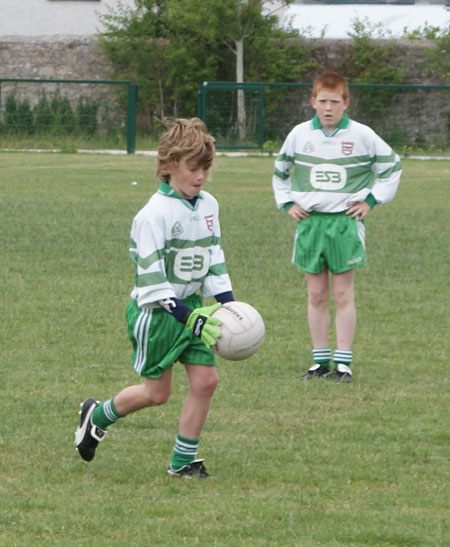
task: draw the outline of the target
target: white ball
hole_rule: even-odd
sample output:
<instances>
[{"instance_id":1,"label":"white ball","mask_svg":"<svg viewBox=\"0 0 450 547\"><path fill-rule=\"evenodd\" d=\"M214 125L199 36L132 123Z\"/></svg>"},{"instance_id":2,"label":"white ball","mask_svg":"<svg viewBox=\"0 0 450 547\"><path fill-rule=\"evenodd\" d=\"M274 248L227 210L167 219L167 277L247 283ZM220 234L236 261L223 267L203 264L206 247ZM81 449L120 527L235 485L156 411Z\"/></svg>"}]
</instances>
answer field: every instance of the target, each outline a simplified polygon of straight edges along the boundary
<instances>
[{"instance_id":1,"label":"white ball","mask_svg":"<svg viewBox=\"0 0 450 547\"><path fill-rule=\"evenodd\" d=\"M265 335L265 327L263 319L256 309L247 303L236 301L232 301L222 305L212 316L221 320L223 324L219 327L222 335L217 341L216 351L218 355L225 359L234 361L246 359L252 355L262 346Z\"/></svg>"}]
</instances>

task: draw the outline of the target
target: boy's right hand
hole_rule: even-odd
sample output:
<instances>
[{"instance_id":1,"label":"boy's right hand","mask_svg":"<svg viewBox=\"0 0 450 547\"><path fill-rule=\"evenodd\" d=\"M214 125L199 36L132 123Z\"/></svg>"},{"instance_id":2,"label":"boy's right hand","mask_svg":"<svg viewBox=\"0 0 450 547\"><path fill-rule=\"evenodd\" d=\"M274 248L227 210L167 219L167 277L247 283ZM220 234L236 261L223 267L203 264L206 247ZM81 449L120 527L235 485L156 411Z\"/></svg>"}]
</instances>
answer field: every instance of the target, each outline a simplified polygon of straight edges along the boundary
<instances>
[{"instance_id":1,"label":"boy's right hand","mask_svg":"<svg viewBox=\"0 0 450 547\"><path fill-rule=\"evenodd\" d=\"M210 349L214 347L221 335L220 330L216 327L221 325L223 323L218 319L210 316L221 306L220 302L213 305L195 309L190 314L186 322L186 326L193 331L194 335L199 337L206 346Z\"/></svg>"},{"instance_id":2,"label":"boy's right hand","mask_svg":"<svg viewBox=\"0 0 450 547\"><path fill-rule=\"evenodd\" d=\"M309 216L309 213L299 206L298 204L294 203L294 205L288 210L288 214L297 222L301 222L301 221Z\"/></svg>"}]
</instances>

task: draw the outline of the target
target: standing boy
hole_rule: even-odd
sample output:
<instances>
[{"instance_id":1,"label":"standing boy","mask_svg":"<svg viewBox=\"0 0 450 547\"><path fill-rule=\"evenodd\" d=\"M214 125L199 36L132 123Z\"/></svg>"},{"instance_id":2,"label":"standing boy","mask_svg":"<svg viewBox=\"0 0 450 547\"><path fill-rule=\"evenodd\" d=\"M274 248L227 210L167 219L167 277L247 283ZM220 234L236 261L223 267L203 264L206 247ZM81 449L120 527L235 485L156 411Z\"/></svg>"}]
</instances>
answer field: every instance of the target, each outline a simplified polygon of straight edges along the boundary
<instances>
[{"instance_id":1,"label":"standing boy","mask_svg":"<svg viewBox=\"0 0 450 547\"><path fill-rule=\"evenodd\" d=\"M232 287L227 273L220 241L219 210L217 200L202 189L215 155L214 139L199 118L188 119L179 119L161 138L158 150L157 176L162 180L159 189L135 217L131 229L130 254L135 267L135 281L127 311L128 334L133 346L132 361L135 370L144 379L141 384L127 387L112 398L101 403L91 398L84 401L81 412L80 424L75 434L75 443L81 457L88 462L93 459L98 443L105 438L108 426L132 412L151 406L164 404L170 396L173 364L178 360L184 365L189 383L189 391L182 410L168 474L174 476L206 478L208 475L202 461L196 459L200 435L208 413L211 399L218 383L213 347L221 333L217 327L222 323L210 315L223 303L233 300ZM214 296L217 301L214 305L203 307L202 297Z\"/></svg>"},{"instance_id":2,"label":"standing boy","mask_svg":"<svg viewBox=\"0 0 450 547\"><path fill-rule=\"evenodd\" d=\"M350 119L346 113L350 102L348 84L342 75L330 72L319 76L313 85L311 103L317 115L311 120L297 125L288 135L275 162L273 188L278 208L283 208L297 223L292 262L305 272L308 297L308 322L312 343L313 364L301 379L308 380L314 377L329 377L334 373L335 381L351 382L352 344L356 321L354 294L354 268L366 264L364 218L375 204L383 204L392 200L397 190L401 173L399 157L372 129ZM335 305L336 348L332 357L329 341L330 314L328 305L329 291L329 273L331 277L332 294ZM332 360L334 364L333 371L329 368Z\"/></svg>"}]
</instances>

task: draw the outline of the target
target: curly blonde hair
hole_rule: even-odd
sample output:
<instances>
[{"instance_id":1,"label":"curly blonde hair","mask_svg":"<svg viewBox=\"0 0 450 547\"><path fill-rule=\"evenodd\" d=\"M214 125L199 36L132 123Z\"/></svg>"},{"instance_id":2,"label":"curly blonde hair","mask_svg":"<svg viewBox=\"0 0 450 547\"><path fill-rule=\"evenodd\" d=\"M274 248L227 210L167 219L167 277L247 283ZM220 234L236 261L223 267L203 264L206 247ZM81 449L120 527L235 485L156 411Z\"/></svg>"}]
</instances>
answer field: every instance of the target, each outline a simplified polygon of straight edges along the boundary
<instances>
[{"instance_id":1,"label":"curly blonde hair","mask_svg":"<svg viewBox=\"0 0 450 547\"><path fill-rule=\"evenodd\" d=\"M196 165L209 169L213 162L215 151L214 138L209 134L206 126L202 120L198 118L185 119L179 117L161 136L158 149L156 177L169 183L170 177L168 169L179 164L182 160L195 162Z\"/></svg>"}]
</instances>

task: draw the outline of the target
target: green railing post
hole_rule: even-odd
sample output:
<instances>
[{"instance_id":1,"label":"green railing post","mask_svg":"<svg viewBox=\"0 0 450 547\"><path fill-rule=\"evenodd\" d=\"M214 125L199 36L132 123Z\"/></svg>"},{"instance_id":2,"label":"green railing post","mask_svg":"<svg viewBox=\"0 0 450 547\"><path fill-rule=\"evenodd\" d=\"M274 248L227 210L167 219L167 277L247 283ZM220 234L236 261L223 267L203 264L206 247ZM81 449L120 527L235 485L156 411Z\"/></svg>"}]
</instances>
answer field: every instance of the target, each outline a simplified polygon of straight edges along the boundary
<instances>
[{"instance_id":1,"label":"green railing post","mask_svg":"<svg viewBox=\"0 0 450 547\"><path fill-rule=\"evenodd\" d=\"M131 154L135 153L136 145L136 114L137 92L137 86L133 84L128 84L127 93L127 119L126 134L127 150L127 154Z\"/></svg>"},{"instance_id":2,"label":"green railing post","mask_svg":"<svg viewBox=\"0 0 450 547\"><path fill-rule=\"evenodd\" d=\"M261 151L263 149L264 141L264 86L260 86L259 94L258 113L258 147Z\"/></svg>"},{"instance_id":3,"label":"green railing post","mask_svg":"<svg viewBox=\"0 0 450 547\"><path fill-rule=\"evenodd\" d=\"M206 123L206 87L208 84L207 82L203 82L203 84L199 85L197 91L197 116Z\"/></svg>"}]
</instances>

